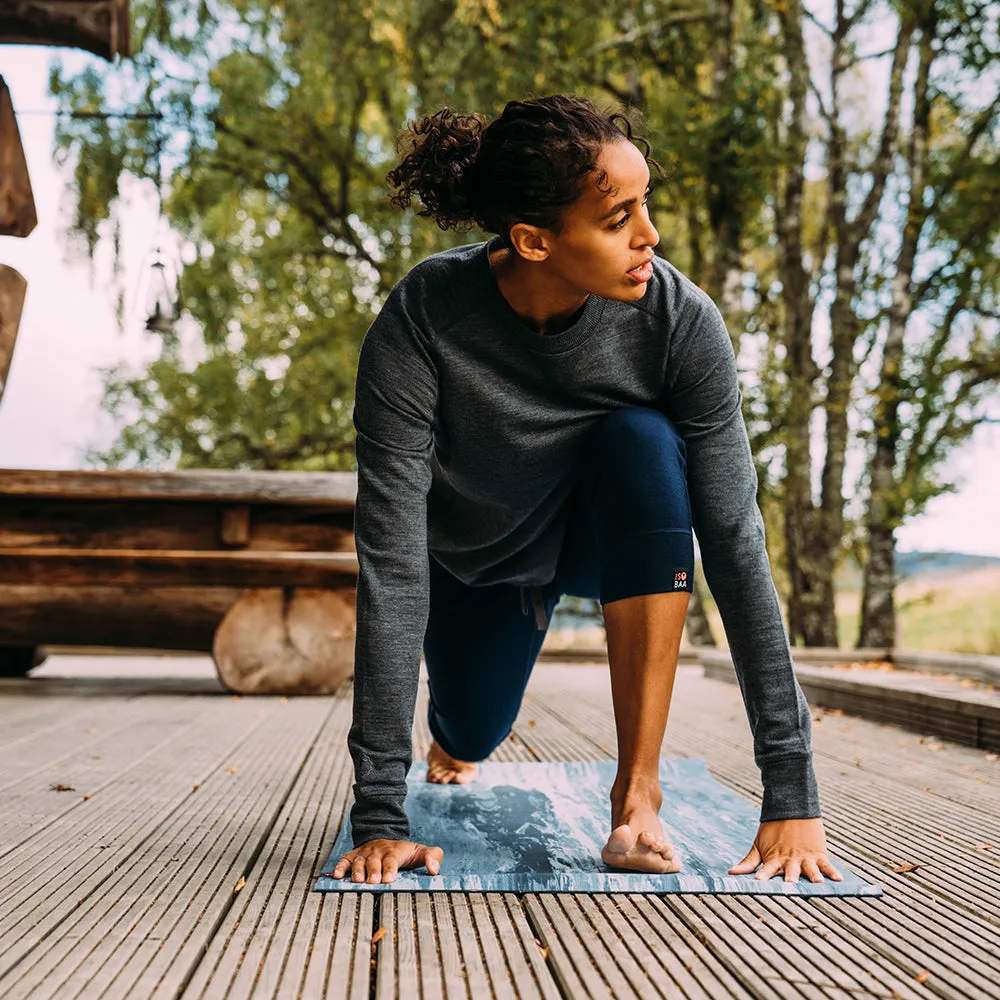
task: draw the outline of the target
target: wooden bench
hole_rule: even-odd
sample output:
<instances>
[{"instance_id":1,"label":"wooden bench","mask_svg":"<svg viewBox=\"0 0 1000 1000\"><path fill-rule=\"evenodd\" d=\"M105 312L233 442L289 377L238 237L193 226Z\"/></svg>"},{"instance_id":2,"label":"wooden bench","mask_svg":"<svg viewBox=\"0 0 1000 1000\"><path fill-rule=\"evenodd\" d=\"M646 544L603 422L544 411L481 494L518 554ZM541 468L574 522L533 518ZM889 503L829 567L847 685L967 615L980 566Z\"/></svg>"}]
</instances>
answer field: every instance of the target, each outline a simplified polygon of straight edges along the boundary
<instances>
[{"instance_id":1,"label":"wooden bench","mask_svg":"<svg viewBox=\"0 0 1000 1000\"><path fill-rule=\"evenodd\" d=\"M357 566L352 528L357 485L354 473L253 472L196 470L165 472L2 470L0 478L0 675L23 675L37 661L37 648L46 645L112 646L213 652L223 680L235 690L326 690L353 665L353 621Z\"/></svg>"}]
</instances>

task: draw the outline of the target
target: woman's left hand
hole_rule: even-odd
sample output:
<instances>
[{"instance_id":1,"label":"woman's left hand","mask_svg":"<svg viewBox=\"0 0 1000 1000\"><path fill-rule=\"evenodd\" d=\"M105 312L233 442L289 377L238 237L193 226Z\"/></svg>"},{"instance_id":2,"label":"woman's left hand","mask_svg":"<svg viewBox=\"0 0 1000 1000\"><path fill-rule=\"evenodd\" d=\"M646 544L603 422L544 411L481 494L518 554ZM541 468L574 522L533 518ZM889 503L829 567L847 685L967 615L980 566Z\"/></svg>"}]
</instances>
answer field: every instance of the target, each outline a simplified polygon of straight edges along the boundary
<instances>
[{"instance_id":1,"label":"woman's left hand","mask_svg":"<svg viewBox=\"0 0 1000 1000\"><path fill-rule=\"evenodd\" d=\"M757 835L749 852L743 860L729 869L729 874L747 874L760 867L756 880L768 879L783 871L786 882L797 882L802 873L812 882L822 882L824 874L834 881L841 881L843 876L828 859L825 833L821 818L766 821L760 824Z\"/></svg>"}]
</instances>

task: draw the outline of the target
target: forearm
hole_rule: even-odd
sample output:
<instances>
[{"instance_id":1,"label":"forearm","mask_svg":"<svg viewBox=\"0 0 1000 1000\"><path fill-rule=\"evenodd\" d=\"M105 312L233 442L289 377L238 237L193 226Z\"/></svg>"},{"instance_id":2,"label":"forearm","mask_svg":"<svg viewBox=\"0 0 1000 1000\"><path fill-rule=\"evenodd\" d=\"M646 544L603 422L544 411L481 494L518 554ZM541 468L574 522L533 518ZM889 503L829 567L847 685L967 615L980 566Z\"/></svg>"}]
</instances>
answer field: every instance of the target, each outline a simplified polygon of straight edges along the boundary
<instances>
[{"instance_id":1,"label":"forearm","mask_svg":"<svg viewBox=\"0 0 1000 1000\"><path fill-rule=\"evenodd\" d=\"M795 676L780 606L769 565L760 513L755 507L737 532L725 539L715 538L701 545L704 571L722 618L752 732L755 760L760 770L764 793L760 820L819 817L820 813L818 790L812 762L810 709Z\"/></svg>"}]
</instances>

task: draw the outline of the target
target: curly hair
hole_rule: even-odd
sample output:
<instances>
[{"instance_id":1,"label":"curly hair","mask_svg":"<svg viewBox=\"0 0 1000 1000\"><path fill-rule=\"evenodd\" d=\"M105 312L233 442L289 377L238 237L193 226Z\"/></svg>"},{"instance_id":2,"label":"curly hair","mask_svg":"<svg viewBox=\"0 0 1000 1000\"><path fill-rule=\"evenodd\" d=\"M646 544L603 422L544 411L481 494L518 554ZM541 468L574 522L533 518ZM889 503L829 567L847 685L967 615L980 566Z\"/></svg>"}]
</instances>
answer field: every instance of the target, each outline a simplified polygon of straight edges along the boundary
<instances>
[{"instance_id":1,"label":"curly hair","mask_svg":"<svg viewBox=\"0 0 1000 1000\"><path fill-rule=\"evenodd\" d=\"M630 140L641 144L646 161L664 177L663 167L650 156L650 143L634 133L631 120L625 114L606 112L584 97L554 94L540 99L508 101L501 115L490 123L480 114L460 114L447 107L412 122L398 135L395 150L406 155L385 177L397 191L390 204L404 210L416 195L424 207L416 214L433 219L441 229L469 230L474 226L498 235L510 249L509 229L518 221L561 233L564 210L580 197L587 175L596 169L601 144ZM602 169L595 180L600 190L608 175Z\"/></svg>"}]
</instances>

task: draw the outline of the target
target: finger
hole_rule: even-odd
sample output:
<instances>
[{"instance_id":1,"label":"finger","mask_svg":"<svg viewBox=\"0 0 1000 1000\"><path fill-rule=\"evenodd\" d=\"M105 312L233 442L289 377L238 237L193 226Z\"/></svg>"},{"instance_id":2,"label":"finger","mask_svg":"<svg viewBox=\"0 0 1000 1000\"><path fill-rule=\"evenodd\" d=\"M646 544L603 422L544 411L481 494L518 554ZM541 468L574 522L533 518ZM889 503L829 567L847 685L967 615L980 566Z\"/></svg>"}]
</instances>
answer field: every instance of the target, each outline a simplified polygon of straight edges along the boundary
<instances>
[{"instance_id":1,"label":"finger","mask_svg":"<svg viewBox=\"0 0 1000 1000\"><path fill-rule=\"evenodd\" d=\"M383 883L390 883L394 881L398 872L398 862L393 858L389 857L384 860L382 879Z\"/></svg>"},{"instance_id":2,"label":"finger","mask_svg":"<svg viewBox=\"0 0 1000 1000\"><path fill-rule=\"evenodd\" d=\"M338 879L343 877L348 870L350 869L352 860L349 854L342 857L338 862L333 871L333 877Z\"/></svg>"},{"instance_id":3,"label":"finger","mask_svg":"<svg viewBox=\"0 0 1000 1000\"><path fill-rule=\"evenodd\" d=\"M796 883L799 879L801 872L801 860L797 858L791 858L785 866L785 872L784 881L790 883Z\"/></svg>"},{"instance_id":4,"label":"finger","mask_svg":"<svg viewBox=\"0 0 1000 1000\"><path fill-rule=\"evenodd\" d=\"M381 882L382 872L382 860L380 856L375 855L368 858L368 883L377 883Z\"/></svg>"},{"instance_id":5,"label":"finger","mask_svg":"<svg viewBox=\"0 0 1000 1000\"><path fill-rule=\"evenodd\" d=\"M352 864L352 881L357 882L364 882L365 878L366 862L365 856L356 856Z\"/></svg>"},{"instance_id":6,"label":"finger","mask_svg":"<svg viewBox=\"0 0 1000 1000\"><path fill-rule=\"evenodd\" d=\"M835 868L828 858L823 857L818 860L818 867L829 877L835 881L841 881L843 878L842 874Z\"/></svg>"},{"instance_id":7,"label":"finger","mask_svg":"<svg viewBox=\"0 0 1000 1000\"><path fill-rule=\"evenodd\" d=\"M743 874L751 872L760 864L761 858L756 846L753 846L750 851L743 860L729 869L729 874Z\"/></svg>"},{"instance_id":8,"label":"finger","mask_svg":"<svg viewBox=\"0 0 1000 1000\"><path fill-rule=\"evenodd\" d=\"M438 874L443 858L443 850L439 847L432 847L430 848L425 848L425 864L428 870L432 874Z\"/></svg>"},{"instance_id":9,"label":"finger","mask_svg":"<svg viewBox=\"0 0 1000 1000\"><path fill-rule=\"evenodd\" d=\"M802 861L802 868L803 872L811 882L823 882L823 877L818 867L816 860L811 858L807 858Z\"/></svg>"},{"instance_id":10,"label":"finger","mask_svg":"<svg viewBox=\"0 0 1000 1000\"><path fill-rule=\"evenodd\" d=\"M784 868L784 859L773 859L763 864L760 870L756 875L756 879L761 880L765 880L770 878Z\"/></svg>"}]
</instances>

